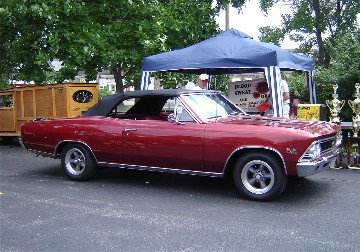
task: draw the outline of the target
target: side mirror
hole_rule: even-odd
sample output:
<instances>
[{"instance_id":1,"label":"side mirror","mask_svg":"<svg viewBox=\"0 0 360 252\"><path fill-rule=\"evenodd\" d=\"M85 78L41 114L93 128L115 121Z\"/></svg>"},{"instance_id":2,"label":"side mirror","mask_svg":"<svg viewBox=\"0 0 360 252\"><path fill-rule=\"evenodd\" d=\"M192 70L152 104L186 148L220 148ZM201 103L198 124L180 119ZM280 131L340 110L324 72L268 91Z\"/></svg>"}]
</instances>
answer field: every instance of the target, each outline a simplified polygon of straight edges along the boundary
<instances>
[{"instance_id":1,"label":"side mirror","mask_svg":"<svg viewBox=\"0 0 360 252\"><path fill-rule=\"evenodd\" d=\"M169 115L168 114L167 121L171 123L172 123L176 122L176 118L174 113L173 113Z\"/></svg>"},{"instance_id":2,"label":"side mirror","mask_svg":"<svg viewBox=\"0 0 360 252\"><path fill-rule=\"evenodd\" d=\"M170 114L167 118L168 122L172 123L176 123L178 125L185 125L185 123L179 121L179 120L173 112L172 114Z\"/></svg>"}]
</instances>

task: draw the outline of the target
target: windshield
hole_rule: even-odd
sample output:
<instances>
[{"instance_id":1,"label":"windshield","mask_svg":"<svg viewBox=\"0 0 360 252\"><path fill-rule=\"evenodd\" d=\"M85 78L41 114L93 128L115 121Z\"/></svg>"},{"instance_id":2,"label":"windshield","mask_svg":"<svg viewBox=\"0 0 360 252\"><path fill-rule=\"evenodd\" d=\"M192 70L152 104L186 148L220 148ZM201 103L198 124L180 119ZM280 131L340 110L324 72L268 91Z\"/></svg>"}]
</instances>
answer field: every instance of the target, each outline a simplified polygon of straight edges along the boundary
<instances>
[{"instance_id":1,"label":"windshield","mask_svg":"<svg viewBox=\"0 0 360 252\"><path fill-rule=\"evenodd\" d=\"M198 94L184 95L182 96L185 103L195 111L197 115L199 115L203 120L207 121L218 118L223 117L234 116L232 115L246 114L242 110L237 107L219 93L214 93L208 94L204 93L202 94Z\"/></svg>"}]
</instances>

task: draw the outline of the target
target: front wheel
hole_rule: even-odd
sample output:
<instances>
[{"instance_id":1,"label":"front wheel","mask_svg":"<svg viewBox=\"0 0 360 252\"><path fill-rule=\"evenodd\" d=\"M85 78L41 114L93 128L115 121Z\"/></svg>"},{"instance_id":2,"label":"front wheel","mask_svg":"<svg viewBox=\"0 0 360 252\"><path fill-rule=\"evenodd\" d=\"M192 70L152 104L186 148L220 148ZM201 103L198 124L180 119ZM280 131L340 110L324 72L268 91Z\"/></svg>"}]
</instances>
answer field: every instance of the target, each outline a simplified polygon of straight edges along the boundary
<instances>
[{"instance_id":1,"label":"front wheel","mask_svg":"<svg viewBox=\"0 0 360 252\"><path fill-rule=\"evenodd\" d=\"M73 180L79 181L83 181L88 180L94 177L97 170L97 165L95 160L91 152L84 146L80 144L69 144L62 150L61 160L61 164L67 176Z\"/></svg>"},{"instance_id":2,"label":"front wheel","mask_svg":"<svg viewBox=\"0 0 360 252\"><path fill-rule=\"evenodd\" d=\"M243 156L236 162L233 175L234 184L239 192L245 197L253 200L262 201L269 201L279 196L285 188L287 182L287 178L282 164L279 160L273 157L269 153L261 152L249 152Z\"/></svg>"}]
</instances>

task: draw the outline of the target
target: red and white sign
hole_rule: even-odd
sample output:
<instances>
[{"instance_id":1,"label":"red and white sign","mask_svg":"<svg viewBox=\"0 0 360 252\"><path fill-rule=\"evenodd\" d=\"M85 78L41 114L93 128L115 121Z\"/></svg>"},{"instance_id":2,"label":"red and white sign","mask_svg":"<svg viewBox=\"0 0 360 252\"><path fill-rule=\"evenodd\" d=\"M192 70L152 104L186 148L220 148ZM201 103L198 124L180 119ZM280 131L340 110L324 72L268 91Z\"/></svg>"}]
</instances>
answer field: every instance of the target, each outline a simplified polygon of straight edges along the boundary
<instances>
[{"instance_id":1,"label":"red and white sign","mask_svg":"<svg viewBox=\"0 0 360 252\"><path fill-rule=\"evenodd\" d=\"M246 112L251 113L257 113L259 112L257 108L259 105L266 101L269 96L269 88L267 83L265 79L261 78L262 79L257 79L253 80L233 82L228 85L228 98L235 104Z\"/></svg>"}]
</instances>

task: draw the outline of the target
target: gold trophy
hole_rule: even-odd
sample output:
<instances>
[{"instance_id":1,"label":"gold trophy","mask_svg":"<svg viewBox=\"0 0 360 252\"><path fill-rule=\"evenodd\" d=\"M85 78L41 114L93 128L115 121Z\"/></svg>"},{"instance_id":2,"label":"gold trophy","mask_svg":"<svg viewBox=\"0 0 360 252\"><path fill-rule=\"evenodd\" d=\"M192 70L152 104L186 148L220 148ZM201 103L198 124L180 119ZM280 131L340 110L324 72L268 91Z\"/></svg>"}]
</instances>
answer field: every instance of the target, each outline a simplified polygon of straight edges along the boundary
<instances>
[{"instance_id":1,"label":"gold trophy","mask_svg":"<svg viewBox=\"0 0 360 252\"><path fill-rule=\"evenodd\" d=\"M358 137L358 132L360 128L360 93L359 88L360 90L360 84L356 82L355 86L356 90L356 94L355 95L356 97L354 101L348 100L348 103L350 107L351 107L354 114L356 114L351 118L353 119L352 126L352 130L354 134L353 136L356 137Z\"/></svg>"},{"instance_id":2,"label":"gold trophy","mask_svg":"<svg viewBox=\"0 0 360 252\"><path fill-rule=\"evenodd\" d=\"M338 86L339 85L335 84L333 86L334 91L333 98L330 102L330 100L326 100L326 105L329 107L331 116L330 117L330 122L332 122L340 124L340 120L338 116L345 103L345 102L343 99L342 101L338 100L337 90Z\"/></svg>"}]
</instances>

